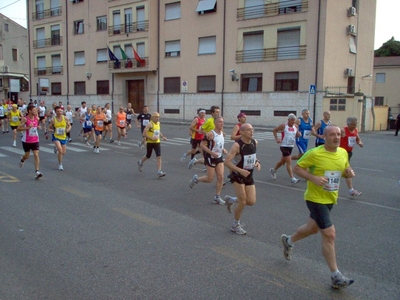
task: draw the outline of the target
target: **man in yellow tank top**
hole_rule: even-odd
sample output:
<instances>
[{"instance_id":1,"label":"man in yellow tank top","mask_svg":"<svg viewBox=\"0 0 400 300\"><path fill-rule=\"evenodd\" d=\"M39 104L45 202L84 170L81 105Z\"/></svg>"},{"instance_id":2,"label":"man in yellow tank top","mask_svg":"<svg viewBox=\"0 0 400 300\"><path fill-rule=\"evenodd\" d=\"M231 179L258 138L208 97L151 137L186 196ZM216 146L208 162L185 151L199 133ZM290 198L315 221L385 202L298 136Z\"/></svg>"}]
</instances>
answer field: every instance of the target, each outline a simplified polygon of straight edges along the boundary
<instances>
[{"instance_id":1,"label":"man in yellow tank top","mask_svg":"<svg viewBox=\"0 0 400 300\"><path fill-rule=\"evenodd\" d=\"M54 110L56 114L54 118L51 121L49 127L49 132L53 132L52 139L54 143L54 151L57 155L59 165L58 170L63 171L62 158L66 153L66 147L68 139L67 138L67 132L70 132L71 126L69 121L63 114L63 109L59 106L55 106Z\"/></svg>"},{"instance_id":2,"label":"man in yellow tank top","mask_svg":"<svg viewBox=\"0 0 400 300\"><path fill-rule=\"evenodd\" d=\"M8 116L10 125L13 133L13 147L16 147L17 129L20 123L21 117L21 113L18 109L17 103L12 105L12 110L10 111Z\"/></svg>"},{"instance_id":3,"label":"man in yellow tank top","mask_svg":"<svg viewBox=\"0 0 400 300\"><path fill-rule=\"evenodd\" d=\"M160 138L162 138L165 142L166 138L161 132L160 129L160 121L159 123L160 113L156 112L152 114L150 121L145 128L143 132L143 136L146 137L147 143L146 145L147 149L147 153L143 156L141 160L138 161L138 168L141 173L143 168L143 163L150 158L153 150L153 148L156 155L157 163L158 177L164 177L165 173L161 169L162 164L161 155Z\"/></svg>"}]
</instances>

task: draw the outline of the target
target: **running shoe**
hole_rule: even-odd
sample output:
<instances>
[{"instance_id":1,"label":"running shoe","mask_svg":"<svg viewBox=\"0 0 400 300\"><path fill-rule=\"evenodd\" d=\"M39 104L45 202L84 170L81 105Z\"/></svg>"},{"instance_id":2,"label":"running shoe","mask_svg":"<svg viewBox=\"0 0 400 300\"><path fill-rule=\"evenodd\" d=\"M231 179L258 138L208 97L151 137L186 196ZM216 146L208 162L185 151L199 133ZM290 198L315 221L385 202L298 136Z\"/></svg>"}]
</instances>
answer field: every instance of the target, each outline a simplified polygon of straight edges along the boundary
<instances>
[{"instance_id":1,"label":"running shoe","mask_svg":"<svg viewBox=\"0 0 400 300\"><path fill-rule=\"evenodd\" d=\"M138 145L139 149L142 149L142 143L140 142L138 142Z\"/></svg>"},{"instance_id":2,"label":"running shoe","mask_svg":"<svg viewBox=\"0 0 400 300\"><path fill-rule=\"evenodd\" d=\"M38 179L43 176L41 172L40 171L36 171L35 174L36 175L35 179Z\"/></svg>"},{"instance_id":3,"label":"running shoe","mask_svg":"<svg viewBox=\"0 0 400 300\"><path fill-rule=\"evenodd\" d=\"M354 197L359 196L363 195L361 194L363 193L354 189L352 189L350 190L349 191L350 196Z\"/></svg>"},{"instance_id":4,"label":"running shoe","mask_svg":"<svg viewBox=\"0 0 400 300\"><path fill-rule=\"evenodd\" d=\"M20 164L19 165L21 169L24 165L24 161L22 161L22 157L21 155Z\"/></svg>"},{"instance_id":5,"label":"running shoe","mask_svg":"<svg viewBox=\"0 0 400 300\"><path fill-rule=\"evenodd\" d=\"M55 145L54 146L54 147L53 151L56 155L58 151Z\"/></svg>"},{"instance_id":6,"label":"running shoe","mask_svg":"<svg viewBox=\"0 0 400 300\"><path fill-rule=\"evenodd\" d=\"M213 202L214 204L225 205L225 201L223 200L222 199L220 196L214 196Z\"/></svg>"},{"instance_id":7,"label":"running shoe","mask_svg":"<svg viewBox=\"0 0 400 300\"><path fill-rule=\"evenodd\" d=\"M58 170L63 171L64 169L63 170L63 166L61 163L58 168Z\"/></svg>"},{"instance_id":8,"label":"running shoe","mask_svg":"<svg viewBox=\"0 0 400 300\"><path fill-rule=\"evenodd\" d=\"M243 228L240 223L236 225L232 225L231 227L231 231L239 235L245 235L247 233Z\"/></svg>"},{"instance_id":9,"label":"running shoe","mask_svg":"<svg viewBox=\"0 0 400 300\"><path fill-rule=\"evenodd\" d=\"M181 162L184 162L186 159L187 154L185 152L180 159Z\"/></svg>"},{"instance_id":10,"label":"running shoe","mask_svg":"<svg viewBox=\"0 0 400 300\"><path fill-rule=\"evenodd\" d=\"M164 177L166 175L162 170L158 170L158 174L157 172L158 176L159 177Z\"/></svg>"},{"instance_id":11,"label":"running shoe","mask_svg":"<svg viewBox=\"0 0 400 300\"><path fill-rule=\"evenodd\" d=\"M110 139L109 142L109 143L113 143L114 141L114 139Z\"/></svg>"},{"instance_id":12,"label":"running shoe","mask_svg":"<svg viewBox=\"0 0 400 300\"><path fill-rule=\"evenodd\" d=\"M234 198L228 195L227 194L224 198L225 204L226 202L227 209L229 213L232 213L233 209L232 211L232 207L234 203Z\"/></svg>"},{"instance_id":13,"label":"running shoe","mask_svg":"<svg viewBox=\"0 0 400 300\"><path fill-rule=\"evenodd\" d=\"M71 143L72 141L71 137L70 139L69 137L68 142Z\"/></svg>"},{"instance_id":14,"label":"running shoe","mask_svg":"<svg viewBox=\"0 0 400 300\"><path fill-rule=\"evenodd\" d=\"M91 145L88 140L86 143L87 146L91 146Z\"/></svg>"},{"instance_id":15,"label":"running shoe","mask_svg":"<svg viewBox=\"0 0 400 300\"><path fill-rule=\"evenodd\" d=\"M13 142L12 146L15 147L16 147L16 141L13 141Z\"/></svg>"},{"instance_id":16,"label":"running shoe","mask_svg":"<svg viewBox=\"0 0 400 300\"><path fill-rule=\"evenodd\" d=\"M48 132L45 132L45 139L48 140Z\"/></svg>"},{"instance_id":17,"label":"running shoe","mask_svg":"<svg viewBox=\"0 0 400 300\"><path fill-rule=\"evenodd\" d=\"M298 183L298 182L301 180L295 177L294 177L292 178L291 179L291 183L294 184Z\"/></svg>"},{"instance_id":18,"label":"running shoe","mask_svg":"<svg viewBox=\"0 0 400 300\"><path fill-rule=\"evenodd\" d=\"M191 179L189 183L190 183L190 188L193 188L198 182L198 176L195 174L192 179Z\"/></svg>"},{"instance_id":19,"label":"running shoe","mask_svg":"<svg viewBox=\"0 0 400 300\"><path fill-rule=\"evenodd\" d=\"M276 174L277 172L274 168L270 168L271 177L272 179L276 179Z\"/></svg>"},{"instance_id":20,"label":"running shoe","mask_svg":"<svg viewBox=\"0 0 400 300\"><path fill-rule=\"evenodd\" d=\"M142 165L141 161L139 161L137 162L138 166L138 169L141 173L143 170L143 163Z\"/></svg>"},{"instance_id":21,"label":"running shoe","mask_svg":"<svg viewBox=\"0 0 400 300\"><path fill-rule=\"evenodd\" d=\"M343 274L340 273L331 278L331 284L332 288L336 289L340 289L345 288L354 283L354 280L350 278L345 277Z\"/></svg>"},{"instance_id":22,"label":"running shoe","mask_svg":"<svg viewBox=\"0 0 400 300\"><path fill-rule=\"evenodd\" d=\"M121 142L119 140L118 143L119 147L121 144Z\"/></svg>"},{"instance_id":23,"label":"running shoe","mask_svg":"<svg viewBox=\"0 0 400 300\"><path fill-rule=\"evenodd\" d=\"M293 246L289 245L287 241L288 241L289 236L282 234L281 239L281 240L283 247L283 254L285 259L287 260L291 260L291 252L293 248Z\"/></svg>"},{"instance_id":24,"label":"running shoe","mask_svg":"<svg viewBox=\"0 0 400 300\"><path fill-rule=\"evenodd\" d=\"M99 148L97 146L96 151L96 153L99 154L100 152Z\"/></svg>"},{"instance_id":25,"label":"running shoe","mask_svg":"<svg viewBox=\"0 0 400 300\"><path fill-rule=\"evenodd\" d=\"M194 158L191 160L190 161L188 165L188 169L194 168L193 167L197 159L195 158Z\"/></svg>"}]
</instances>

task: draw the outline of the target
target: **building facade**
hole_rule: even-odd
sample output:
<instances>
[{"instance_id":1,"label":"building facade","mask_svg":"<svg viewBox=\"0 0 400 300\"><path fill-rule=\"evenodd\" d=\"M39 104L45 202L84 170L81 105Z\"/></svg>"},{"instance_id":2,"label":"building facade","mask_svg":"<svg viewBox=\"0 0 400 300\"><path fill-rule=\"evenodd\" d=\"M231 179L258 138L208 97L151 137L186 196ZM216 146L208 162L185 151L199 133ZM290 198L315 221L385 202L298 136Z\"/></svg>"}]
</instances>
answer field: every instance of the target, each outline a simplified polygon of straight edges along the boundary
<instances>
[{"instance_id":1,"label":"building facade","mask_svg":"<svg viewBox=\"0 0 400 300\"><path fill-rule=\"evenodd\" d=\"M0 94L1 99L10 99L16 102L20 98L27 100L29 93L28 89L29 87L29 76L28 78L29 68L28 31L23 27L0 13Z\"/></svg>"},{"instance_id":2,"label":"building facade","mask_svg":"<svg viewBox=\"0 0 400 300\"><path fill-rule=\"evenodd\" d=\"M39 97L47 102L62 101L78 107L81 101L101 105L110 102L114 107L131 103L136 112L147 104L152 112L158 110L163 118L191 120L198 109L219 105L227 122L236 122L235 115L245 111L251 124L274 126L283 122L288 113L293 112L299 115L304 108L309 108L312 116L319 120L324 110L331 110L334 123L344 124L347 117L353 115L361 117L363 104L355 94L358 90L371 96L371 86L362 77L372 73L374 36L376 1L342 0L333 1L319 0L213 0L186 1L166 0L129 1L125 0L103 1L85 0L28 0L29 33L31 50L31 97ZM371 117L365 109L364 122L370 122ZM367 97L364 102L367 107L370 101Z\"/></svg>"}]
</instances>

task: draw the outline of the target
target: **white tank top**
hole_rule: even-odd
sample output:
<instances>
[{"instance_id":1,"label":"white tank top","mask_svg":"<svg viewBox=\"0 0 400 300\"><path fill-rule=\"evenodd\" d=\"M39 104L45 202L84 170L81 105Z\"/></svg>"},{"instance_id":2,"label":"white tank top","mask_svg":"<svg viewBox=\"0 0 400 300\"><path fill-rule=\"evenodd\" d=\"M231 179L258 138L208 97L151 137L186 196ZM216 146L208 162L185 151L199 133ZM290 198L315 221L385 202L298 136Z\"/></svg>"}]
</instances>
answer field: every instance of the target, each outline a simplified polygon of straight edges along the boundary
<instances>
[{"instance_id":1,"label":"white tank top","mask_svg":"<svg viewBox=\"0 0 400 300\"><path fill-rule=\"evenodd\" d=\"M214 143L213 148L210 150L213 152L218 153L218 158L222 156L224 147L224 138L222 133L220 134L216 133L213 129L214 139L213 138Z\"/></svg>"},{"instance_id":2,"label":"white tank top","mask_svg":"<svg viewBox=\"0 0 400 300\"><path fill-rule=\"evenodd\" d=\"M282 131L282 136L281 141L282 141L280 146L283 147L294 147L296 138L297 130L297 128L294 124L291 128L286 122L284 131Z\"/></svg>"}]
</instances>

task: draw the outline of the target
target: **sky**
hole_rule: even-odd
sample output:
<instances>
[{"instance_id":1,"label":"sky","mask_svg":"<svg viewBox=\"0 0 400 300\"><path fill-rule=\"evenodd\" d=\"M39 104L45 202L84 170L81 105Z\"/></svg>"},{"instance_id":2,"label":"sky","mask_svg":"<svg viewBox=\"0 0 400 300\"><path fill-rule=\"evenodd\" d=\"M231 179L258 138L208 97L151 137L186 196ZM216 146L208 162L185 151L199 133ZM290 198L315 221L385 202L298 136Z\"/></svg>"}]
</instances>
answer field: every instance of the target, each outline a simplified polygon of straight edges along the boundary
<instances>
[{"instance_id":1,"label":"sky","mask_svg":"<svg viewBox=\"0 0 400 300\"><path fill-rule=\"evenodd\" d=\"M393 36L398 41L400 41L400 19L398 13L400 10L400 0L377 0L376 26L375 33L375 42L374 49L378 49L383 43L389 40ZM26 28L27 27L26 14L26 0L1 0L0 5L0 13L8 17ZM362 0L367 1L369 0Z\"/></svg>"}]
</instances>

